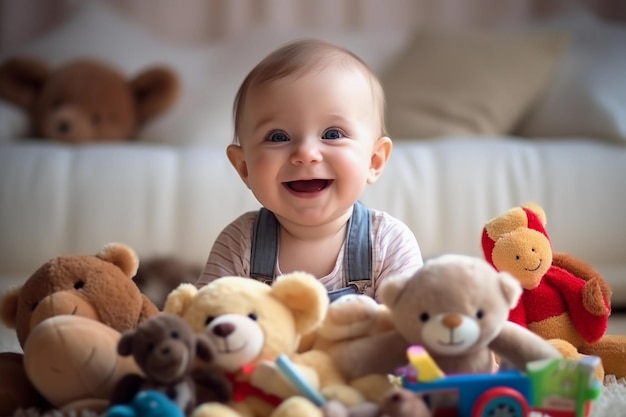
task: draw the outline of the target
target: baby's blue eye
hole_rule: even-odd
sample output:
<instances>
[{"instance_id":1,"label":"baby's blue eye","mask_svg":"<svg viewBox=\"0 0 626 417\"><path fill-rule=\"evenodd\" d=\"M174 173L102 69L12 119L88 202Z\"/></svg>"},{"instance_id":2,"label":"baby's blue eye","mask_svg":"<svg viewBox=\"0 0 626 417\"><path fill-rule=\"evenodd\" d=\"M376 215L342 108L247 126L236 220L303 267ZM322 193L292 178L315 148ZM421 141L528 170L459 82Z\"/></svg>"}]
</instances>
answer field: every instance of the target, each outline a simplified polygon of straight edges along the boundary
<instances>
[{"instance_id":1,"label":"baby's blue eye","mask_svg":"<svg viewBox=\"0 0 626 417\"><path fill-rule=\"evenodd\" d=\"M341 131L337 129L329 129L323 133L322 138L323 139L339 139L343 137L343 135Z\"/></svg>"},{"instance_id":2,"label":"baby's blue eye","mask_svg":"<svg viewBox=\"0 0 626 417\"><path fill-rule=\"evenodd\" d=\"M284 142L289 140L289 138L286 133L280 131L271 132L267 139L272 142Z\"/></svg>"}]
</instances>

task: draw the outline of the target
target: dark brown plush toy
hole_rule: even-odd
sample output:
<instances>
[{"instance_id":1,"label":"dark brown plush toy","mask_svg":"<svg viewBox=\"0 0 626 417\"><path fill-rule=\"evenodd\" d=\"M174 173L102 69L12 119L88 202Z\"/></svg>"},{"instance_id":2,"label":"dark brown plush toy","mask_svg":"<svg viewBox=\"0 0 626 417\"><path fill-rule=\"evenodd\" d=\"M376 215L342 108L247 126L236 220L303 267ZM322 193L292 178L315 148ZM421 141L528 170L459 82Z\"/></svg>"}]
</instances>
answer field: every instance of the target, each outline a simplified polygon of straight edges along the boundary
<instances>
[{"instance_id":1,"label":"dark brown plush toy","mask_svg":"<svg viewBox=\"0 0 626 417\"><path fill-rule=\"evenodd\" d=\"M161 312L133 329L125 332L120 339L118 346L118 353L123 356L132 356L144 375L128 375L119 382L113 393L112 404L128 403L141 390L159 390L169 397L188 416L196 406L196 382L203 385L203 388L211 388L215 401L226 402L231 399L231 387L226 376L217 370L213 372L204 367L201 371L192 372L196 358L208 362L212 361L214 356L214 348L208 338L201 334L194 333L186 321L177 315Z\"/></svg>"},{"instance_id":2,"label":"dark brown plush toy","mask_svg":"<svg viewBox=\"0 0 626 417\"><path fill-rule=\"evenodd\" d=\"M163 309L167 296L182 283L195 283L202 271L201 266L188 263L173 255L164 255L162 256L156 256L141 260L137 273L133 280L144 294L161 310Z\"/></svg>"},{"instance_id":3,"label":"dark brown plush toy","mask_svg":"<svg viewBox=\"0 0 626 417\"><path fill-rule=\"evenodd\" d=\"M31 123L31 134L37 138L72 143L81 143L97 141L121 141L134 138L137 130L150 120L170 108L179 95L179 79L172 70L162 67L150 67L130 79L109 64L91 59L76 60L54 69L41 60L31 57L16 56L7 60L0 65L0 97L27 112Z\"/></svg>"}]
</instances>

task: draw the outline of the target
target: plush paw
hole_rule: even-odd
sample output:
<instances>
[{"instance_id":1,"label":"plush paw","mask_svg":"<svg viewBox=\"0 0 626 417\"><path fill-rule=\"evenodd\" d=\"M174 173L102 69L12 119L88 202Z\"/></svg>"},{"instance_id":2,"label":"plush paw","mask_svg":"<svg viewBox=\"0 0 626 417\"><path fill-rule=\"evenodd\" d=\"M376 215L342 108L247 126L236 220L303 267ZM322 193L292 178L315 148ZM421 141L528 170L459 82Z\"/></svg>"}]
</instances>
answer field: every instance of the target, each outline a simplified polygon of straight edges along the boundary
<instances>
[{"instance_id":1,"label":"plush paw","mask_svg":"<svg viewBox=\"0 0 626 417\"><path fill-rule=\"evenodd\" d=\"M597 316L603 316L609 314L610 310L608 304L605 300L601 283L599 278L593 278L588 281L585 284L582 291L582 300L583 306L588 312Z\"/></svg>"},{"instance_id":2,"label":"plush paw","mask_svg":"<svg viewBox=\"0 0 626 417\"><path fill-rule=\"evenodd\" d=\"M270 361L263 361L257 365L250 378L250 383L265 392L282 398L286 398L297 394L298 393L296 389L282 374L275 364Z\"/></svg>"}]
</instances>

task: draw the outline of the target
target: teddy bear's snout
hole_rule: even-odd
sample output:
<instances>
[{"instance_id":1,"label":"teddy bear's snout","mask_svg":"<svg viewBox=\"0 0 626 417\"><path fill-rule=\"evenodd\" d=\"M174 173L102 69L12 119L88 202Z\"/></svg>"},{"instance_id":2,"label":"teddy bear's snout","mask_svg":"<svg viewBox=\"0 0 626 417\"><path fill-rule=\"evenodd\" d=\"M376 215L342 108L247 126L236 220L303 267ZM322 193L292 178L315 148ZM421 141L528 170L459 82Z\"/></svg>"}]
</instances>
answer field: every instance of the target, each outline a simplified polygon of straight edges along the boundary
<instances>
[{"instance_id":1,"label":"teddy bear's snout","mask_svg":"<svg viewBox=\"0 0 626 417\"><path fill-rule=\"evenodd\" d=\"M448 314L443 318L442 322L444 326L452 330L458 327L462 324L463 320L463 319L460 315L456 314Z\"/></svg>"},{"instance_id":2,"label":"teddy bear's snout","mask_svg":"<svg viewBox=\"0 0 626 417\"><path fill-rule=\"evenodd\" d=\"M236 328L236 327L233 323L227 322L225 323L221 323L215 326L212 330L215 335L224 338L228 337L230 335L235 332Z\"/></svg>"}]
</instances>

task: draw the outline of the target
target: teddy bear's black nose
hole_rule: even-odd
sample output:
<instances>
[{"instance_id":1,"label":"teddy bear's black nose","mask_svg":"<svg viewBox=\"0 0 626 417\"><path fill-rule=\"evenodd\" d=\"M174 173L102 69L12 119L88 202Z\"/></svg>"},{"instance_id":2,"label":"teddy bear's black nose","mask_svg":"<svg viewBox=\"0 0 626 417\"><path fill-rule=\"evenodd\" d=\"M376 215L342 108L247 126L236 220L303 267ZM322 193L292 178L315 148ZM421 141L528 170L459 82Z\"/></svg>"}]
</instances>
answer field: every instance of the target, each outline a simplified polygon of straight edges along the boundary
<instances>
[{"instance_id":1,"label":"teddy bear's black nose","mask_svg":"<svg viewBox=\"0 0 626 417\"><path fill-rule=\"evenodd\" d=\"M231 334L235 331L235 326L231 323L221 323L213 328L213 333L218 336L224 338Z\"/></svg>"},{"instance_id":2,"label":"teddy bear's black nose","mask_svg":"<svg viewBox=\"0 0 626 417\"><path fill-rule=\"evenodd\" d=\"M59 122L57 126L60 133L66 133L70 131L71 129L71 124L64 120L60 122Z\"/></svg>"}]
</instances>

